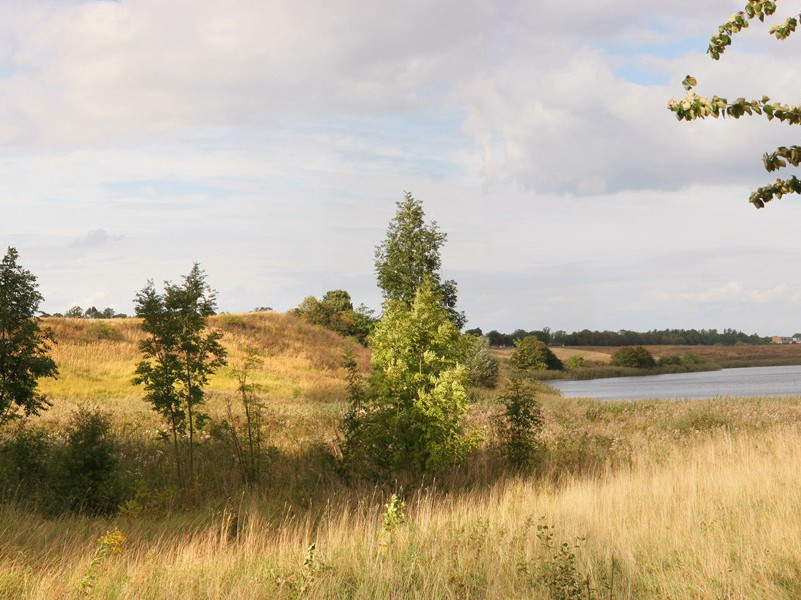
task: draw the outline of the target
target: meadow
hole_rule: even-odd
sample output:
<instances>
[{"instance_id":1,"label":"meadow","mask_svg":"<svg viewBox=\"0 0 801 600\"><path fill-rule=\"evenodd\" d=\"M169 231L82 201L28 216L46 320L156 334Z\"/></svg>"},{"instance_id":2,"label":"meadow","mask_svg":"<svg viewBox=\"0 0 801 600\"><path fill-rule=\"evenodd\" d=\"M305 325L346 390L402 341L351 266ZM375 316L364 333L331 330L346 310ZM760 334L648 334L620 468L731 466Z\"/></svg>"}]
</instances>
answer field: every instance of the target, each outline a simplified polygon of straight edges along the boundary
<instances>
[{"instance_id":1,"label":"meadow","mask_svg":"<svg viewBox=\"0 0 801 600\"><path fill-rule=\"evenodd\" d=\"M615 402L563 399L544 385L540 396L545 422L538 465L527 473L506 471L494 447L497 391L476 391L470 422L485 438L464 467L419 486L345 482L335 464L337 425L346 408L342 353L351 347L362 369L368 369L369 351L328 331L280 313L214 316L232 363L212 380L207 407L213 417L222 415L237 386L232 370L251 346L263 362L254 374L269 412L267 433L270 450L261 484L247 488L238 481L231 449L209 432L201 441L197 489L186 493L172 488L168 454L156 434L162 425L131 382L140 334L136 320L99 321L47 319L59 342L54 354L62 372L59 380L43 382L54 407L28 424L56 435L77 407L97 406L111 414L123 464L136 484L136 492L112 517L46 513L14 497L0 505L0 598L719 598L797 598L801 593L801 428L801 398L782 398ZM390 501L394 492L406 506Z\"/></svg>"}]
</instances>

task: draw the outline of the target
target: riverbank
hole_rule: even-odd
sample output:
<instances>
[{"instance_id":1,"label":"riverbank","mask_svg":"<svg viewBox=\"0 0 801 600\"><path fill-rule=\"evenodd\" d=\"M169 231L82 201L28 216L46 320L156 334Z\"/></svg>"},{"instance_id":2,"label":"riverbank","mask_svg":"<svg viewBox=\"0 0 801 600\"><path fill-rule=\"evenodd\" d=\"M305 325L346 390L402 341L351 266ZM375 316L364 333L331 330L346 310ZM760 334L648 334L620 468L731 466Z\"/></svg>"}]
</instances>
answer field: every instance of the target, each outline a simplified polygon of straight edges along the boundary
<instances>
[{"instance_id":1,"label":"riverbank","mask_svg":"<svg viewBox=\"0 0 801 600\"><path fill-rule=\"evenodd\" d=\"M530 371L527 376L540 380L585 380L624 377L638 377L669 374L718 371L722 369L737 368L801 365L801 345L716 346L667 345L665 346L644 346L658 362L668 363L645 369L619 367L611 364L611 357L620 347L587 346L575 347L552 347L551 349L558 358L564 362L570 357L579 356L584 360L584 366L573 369ZM493 351L503 364L507 364L512 348L494 348ZM694 364L684 364L681 358L689 353L699 361Z\"/></svg>"}]
</instances>

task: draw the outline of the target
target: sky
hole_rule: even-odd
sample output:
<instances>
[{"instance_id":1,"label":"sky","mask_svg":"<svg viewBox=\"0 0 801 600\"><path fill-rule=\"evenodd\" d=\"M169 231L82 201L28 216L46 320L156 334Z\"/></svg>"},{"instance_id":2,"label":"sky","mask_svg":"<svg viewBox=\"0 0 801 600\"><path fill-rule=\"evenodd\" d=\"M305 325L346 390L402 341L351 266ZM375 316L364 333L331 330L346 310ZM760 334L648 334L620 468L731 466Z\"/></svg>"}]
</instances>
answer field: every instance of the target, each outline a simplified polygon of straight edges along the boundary
<instances>
[{"instance_id":1,"label":"sky","mask_svg":"<svg viewBox=\"0 0 801 600\"><path fill-rule=\"evenodd\" d=\"M489 329L579 329L734 328L767 335L796 333L801 327L801 198L786 198L758 211L747 202L751 191L775 178L762 169L761 154L796 141L791 128L760 120L679 123L666 108L668 100L685 95L679 82L689 73L698 78L700 95L769 97L795 103L801 66L801 37L777 43L758 22L739 36L719 63L704 55L709 37L745 0L556 2L536 0L373 0L121 0L0 0L0 245L17 247L21 264L37 276L47 312L94 305L131 313L135 293L149 281L177 280L200 262L224 312L240 312L266 305L284 311L331 289L348 289L356 303L380 308L372 255L406 190L415 195L449 238L443 250L443 276L456 280L469 327ZM796 6L780 4L778 20Z\"/></svg>"}]
</instances>

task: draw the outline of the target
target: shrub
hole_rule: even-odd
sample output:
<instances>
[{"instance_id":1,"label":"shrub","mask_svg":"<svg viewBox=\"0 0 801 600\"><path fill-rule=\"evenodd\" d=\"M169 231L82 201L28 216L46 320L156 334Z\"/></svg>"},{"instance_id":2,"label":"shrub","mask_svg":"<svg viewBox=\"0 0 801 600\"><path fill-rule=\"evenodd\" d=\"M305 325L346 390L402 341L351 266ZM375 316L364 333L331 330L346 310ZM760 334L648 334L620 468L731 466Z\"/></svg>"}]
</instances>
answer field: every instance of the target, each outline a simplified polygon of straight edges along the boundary
<instances>
[{"instance_id":1,"label":"shrub","mask_svg":"<svg viewBox=\"0 0 801 600\"><path fill-rule=\"evenodd\" d=\"M502 449L507 462L514 467L524 467L530 464L540 446L540 436L543 424L541 408L534 389L530 384L518 379L514 379L509 382L507 390L500 396L499 401L503 407L499 425Z\"/></svg>"},{"instance_id":2,"label":"shrub","mask_svg":"<svg viewBox=\"0 0 801 600\"><path fill-rule=\"evenodd\" d=\"M561 362L553 353L544 342L540 341L537 337L532 335L515 341L515 349L510 357L510 364L514 367L520 370L560 370L564 367Z\"/></svg>"},{"instance_id":3,"label":"shrub","mask_svg":"<svg viewBox=\"0 0 801 600\"><path fill-rule=\"evenodd\" d=\"M683 356L681 360L683 364L688 365L692 365L699 364L701 361L699 357L693 353L688 350Z\"/></svg>"},{"instance_id":4,"label":"shrub","mask_svg":"<svg viewBox=\"0 0 801 600\"><path fill-rule=\"evenodd\" d=\"M30 498L46 487L49 480L49 466L51 462L52 450L52 443L45 430L40 427L21 427L7 439L0 449L0 479L3 483L3 493L16 495L20 497Z\"/></svg>"},{"instance_id":5,"label":"shrub","mask_svg":"<svg viewBox=\"0 0 801 600\"><path fill-rule=\"evenodd\" d=\"M496 388L499 375L499 365L498 361L492 353L490 348L488 339L485 337L467 336L471 343L465 363L468 374L468 378L470 385L475 387Z\"/></svg>"},{"instance_id":6,"label":"shrub","mask_svg":"<svg viewBox=\"0 0 801 600\"><path fill-rule=\"evenodd\" d=\"M668 356L660 357L658 361L659 366L674 365L680 365L682 362L681 357L674 355Z\"/></svg>"},{"instance_id":7,"label":"shrub","mask_svg":"<svg viewBox=\"0 0 801 600\"><path fill-rule=\"evenodd\" d=\"M93 514L107 514L115 511L123 499L123 487L118 468L118 447L112 436L110 415L99 410L82 408L73 414L69 424L63 450L57 458L54 486L56 493L56 509L65 509L81 511Z\"/></svg>"},{"instance_id":8,"label":"shrub","mask_svg":"<svg viewBox=\"0 0 801 600\"><path fill-rule=\"evenodd\" d=\"M656 366L656 362L650 352L642 346L625 347L615 352L612 356L612 364L616 366L638 368L651 368Z\"/></svg>"},{"instance_id":9,"label":"shrub","mask_svg":"<svg viewBox=\"0 0 801 600\"><path fill-rule=\"evenodd\" d=\"M577 355L570 355L564 362L564 367L570 370L585 367L585 360L583 356Z\"/></svg>"}]
</instances>

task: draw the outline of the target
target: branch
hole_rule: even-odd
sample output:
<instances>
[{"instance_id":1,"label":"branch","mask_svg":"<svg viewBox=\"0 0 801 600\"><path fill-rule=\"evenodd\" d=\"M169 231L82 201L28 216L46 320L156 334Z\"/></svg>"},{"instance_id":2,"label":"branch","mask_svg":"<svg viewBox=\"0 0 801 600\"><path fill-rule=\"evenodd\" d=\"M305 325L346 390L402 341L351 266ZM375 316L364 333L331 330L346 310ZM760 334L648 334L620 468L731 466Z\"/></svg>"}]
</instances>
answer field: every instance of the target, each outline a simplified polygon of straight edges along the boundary
<instances>
[{"instance_id":1,"label":"branch","mask_svg":"<svg viewBox=\"0 0 801 600\"><path fill-rule=\"evenodd\" d=\"M794 176L788 180L778 179L773 183L758 189L750 195L749 201L757 208L762 208L775 197L781 199L783 195L790 194L801 194L801 180Z\"/></svg>"},{"instance_id":2,"label":"branch","mask_svg":"<svg viewBox=\"0 0 801 600\"><path fill-rule=\"evenodd\" d=\"M762 23L766 16L774 14L776 10L776 2L772 0L748 0L744 10L738 12L733 15L723 24L718 29L718 34L712 36L707 52L714 60L718 60L725 50L732 42L732 36L738 33L749 26L749 19L758 18Z\"/></svg>"},{"instance_id":3,"label":"branch","mask_svg":"<svg viewBox=\"0 0 801 600\"><path fill-rule=\"evenodd\" d=\"M668 108L675 113L678 120L691 121L697 119L727 117L738 119L745 115L763 115L769 120L777 119L782 122L793 125L801 124L801 106L795 106L779 103L772 103L766 95L760 100L747 100L742 97L730 103L726 98L714 96L710 99L691 92L688 96L682 99L669 101Z\"/></svg>"}]
</instances>

